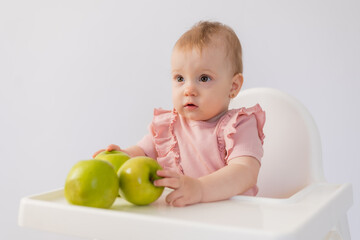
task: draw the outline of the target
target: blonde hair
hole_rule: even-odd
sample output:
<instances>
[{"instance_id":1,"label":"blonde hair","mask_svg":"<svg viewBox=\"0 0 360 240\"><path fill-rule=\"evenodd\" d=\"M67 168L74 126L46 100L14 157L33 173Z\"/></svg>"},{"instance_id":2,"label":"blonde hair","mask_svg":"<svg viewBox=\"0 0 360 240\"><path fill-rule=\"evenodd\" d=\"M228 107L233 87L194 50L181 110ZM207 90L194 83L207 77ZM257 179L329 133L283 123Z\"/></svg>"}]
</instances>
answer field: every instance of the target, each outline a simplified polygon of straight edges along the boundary
<instances>
[{"instance_id":1,"label":"blonde hair","mask_svg":"<svg viewBox=\"0 0 360 240\"><path fill-rule=\"evenodd\" d=\"M228 26L218 22L201 21L196 24L189 30L180 37L176 43L174 48L183 48L187 49L197 48L201 52L203 48L207 46L211 43L212 37L217 36L224 37L227 54L229 58L233 65L234 73L243 73L242 50L241 44L235 32Z\"/></svg>"}]
</instances>

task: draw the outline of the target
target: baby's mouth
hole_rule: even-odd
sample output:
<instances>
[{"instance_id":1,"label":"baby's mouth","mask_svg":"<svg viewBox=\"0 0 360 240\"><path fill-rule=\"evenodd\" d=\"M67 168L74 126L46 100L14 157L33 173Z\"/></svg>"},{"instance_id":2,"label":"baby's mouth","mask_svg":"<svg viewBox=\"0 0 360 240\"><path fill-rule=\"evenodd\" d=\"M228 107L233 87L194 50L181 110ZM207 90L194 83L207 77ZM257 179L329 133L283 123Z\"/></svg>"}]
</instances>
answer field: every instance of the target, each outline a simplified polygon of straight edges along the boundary
<instances>
[{"instance_id":1,"label":"baby's mouth","mask_svg":"<svg viewBox=\"0 0 360 240\"><path fill-rule=\"evenodd\" d=\"M198 107L198 106L192 103L187 103L187 105L186 103L184 107L188 109L193 109Z\"/></svg>"}]
</instances>

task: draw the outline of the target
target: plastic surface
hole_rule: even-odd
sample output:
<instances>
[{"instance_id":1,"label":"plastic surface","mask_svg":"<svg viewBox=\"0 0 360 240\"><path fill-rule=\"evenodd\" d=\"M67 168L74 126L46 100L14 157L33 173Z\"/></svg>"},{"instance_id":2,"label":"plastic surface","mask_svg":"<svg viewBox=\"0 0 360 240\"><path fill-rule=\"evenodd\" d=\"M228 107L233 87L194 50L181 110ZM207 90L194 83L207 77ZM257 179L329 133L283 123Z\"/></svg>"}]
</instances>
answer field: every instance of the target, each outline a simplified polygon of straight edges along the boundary
<instances>
[{"instance_id":1,"label":"plastic surface","mask_svg":"<svg viewBox=\"0 0 360 240\"><path fill-rule=\"evenodd\" d=\"M335 216L340 216L351 206L351 189L350 185L315 184L309 186L288 199L278 199L238 196L226 201L194 205L183 208L177 208L166 205L164 198L168 191L165 192L159 200L148 206L135 206L118 197L111 209L101 209L69 205L63 195L63 189L22 199L20 208L19 225L48 231L82 237L107 240L124 239L220 239L290 239L321 239L327 235L327 229L336 224Z\"/></svg>"},{"instance_id":2,"label":"plastic surface","mask_svg":"<svg viewBox=\"0 0 360 240\"><path fill-rule=\"evenodd\" d=\"M266 112L264 155L258 183L259 189L258 197L237 196L229 200L211 203L204 203L182 208L169 207L163 201L168 189L159 200L149 206L135 206L118 198L111 209L99 209L70 205L66 201L61 190L23 198L20 205L19 222L21 226L88 238L108 240L117 239L232 239L262 240L281 239L291 240L326 239L350 239L346 213L353 201L352 190L350 184L331 184L326 182L323 176L320 137L316 126L311 116L304 106L292 97L278 90L264 88L244 90L231 104L236 107L249 106L259 103Z\"/></svg>"}]
</instances>

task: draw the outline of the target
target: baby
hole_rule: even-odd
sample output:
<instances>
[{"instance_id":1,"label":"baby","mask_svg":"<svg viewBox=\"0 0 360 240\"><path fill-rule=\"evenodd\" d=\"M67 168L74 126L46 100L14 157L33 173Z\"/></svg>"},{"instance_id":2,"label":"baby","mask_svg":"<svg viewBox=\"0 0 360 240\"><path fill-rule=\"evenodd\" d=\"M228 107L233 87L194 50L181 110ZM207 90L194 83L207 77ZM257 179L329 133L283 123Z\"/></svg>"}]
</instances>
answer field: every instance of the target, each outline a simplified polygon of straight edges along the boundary
<instances>
[{"instance_id":1,"label":"baby","mask_svg":"<svg viewBox=\"0 0 360 240\"><path fill-rule=\"evenodd\" d=\"M113 144L109 145L106 150L117 150L127 152L131 157L138 156L149 156L157 160L164 170L160 170L156 173L163 178L155 181L154 185L167 187L174 190L166 196L166 203L175 206L184 206L202 202L209 202L223 200L239 194L256 196L258 190L256 185L263 151L262 145L264 137L263 130L265 115L260 106L256 105L250 108L228 109L231 99L237 96L243 84L242 50L240 42L233 30L227 26L217 22L205 22L198 23L180 37L173 49L171 60L173 110L155 109L149 132L137 145L125 149ZM95 152L94 157L99 153L103 150Z\"/></svg>"}]
</instances>

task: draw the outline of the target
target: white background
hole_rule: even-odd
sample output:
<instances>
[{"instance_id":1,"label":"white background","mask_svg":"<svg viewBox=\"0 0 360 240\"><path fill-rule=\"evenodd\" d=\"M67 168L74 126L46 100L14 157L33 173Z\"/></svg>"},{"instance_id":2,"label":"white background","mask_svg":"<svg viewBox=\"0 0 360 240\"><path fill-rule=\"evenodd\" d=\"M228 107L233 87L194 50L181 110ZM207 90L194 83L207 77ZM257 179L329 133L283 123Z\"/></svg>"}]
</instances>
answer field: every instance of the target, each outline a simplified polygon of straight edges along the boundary
<instances>
[{"instance_id":1,"label":"white background","mask_svg":"<svg viewBox=\"0 0 360 240\"><path fill-rule=\"evenodd\" d=\"M1 197L0 212L0 239L71 239L67 236L58 235L17 227L19 201L23 197L62 187L68 171L76 161L90 158L93 152L111 143L116 143L125 147L136 143L146 131L154 107L171 108L170 73L169 60L173 44L181 34L199 20L217 20L230 25L237 33L244 48L244 62L245 88L258 87L272 87L288 92L304 103L313 115L319 127L322 139L325 176L330 183L353 183L354 203L349 212L349 217L352 239L360 239L359 201L360 175L359 139L360 41L360 2L348 0L262 1L245 0L223 1L195 1L191 0L173 1L115 1L75 0L50 1L0 0L0 176Z\"/></svg>"}]
</instances>

